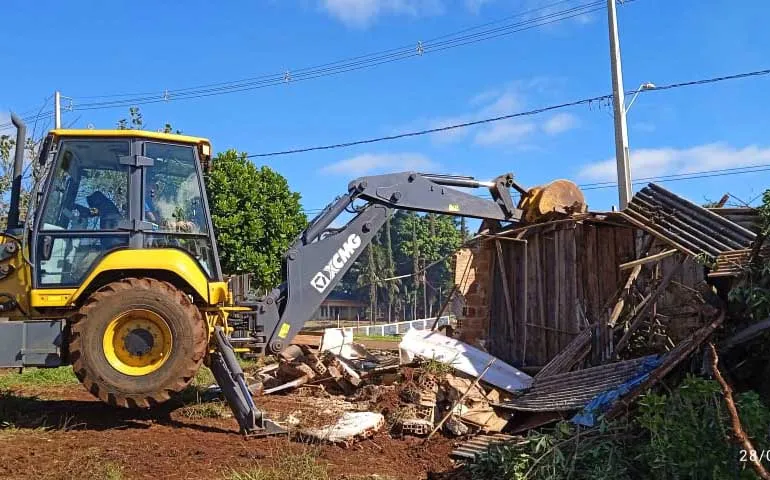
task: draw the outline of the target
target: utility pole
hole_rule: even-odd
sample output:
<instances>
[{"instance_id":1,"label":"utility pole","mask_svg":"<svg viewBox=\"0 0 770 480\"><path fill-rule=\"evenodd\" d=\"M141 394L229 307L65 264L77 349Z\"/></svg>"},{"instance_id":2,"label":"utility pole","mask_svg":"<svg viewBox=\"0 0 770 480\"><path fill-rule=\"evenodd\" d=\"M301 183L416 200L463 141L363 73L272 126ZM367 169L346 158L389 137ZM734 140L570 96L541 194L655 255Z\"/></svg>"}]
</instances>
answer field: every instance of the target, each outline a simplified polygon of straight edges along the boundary
<instances>
[{"instance_id":1,"label":"utility pole","mask_svg":"<svg viewBox=\"0 0 770 480\"><path fill-rule=\"evenodd\" d=\"M55 91L54 96L54 116L55 120L54 127L56 129L61 129L61 95L59 91Z\"/></svg>"},{"instance_id":2,"label":"utility pole","mask_svg":"<svg viewBox=\"0 0 770 480\"><path fill-rule=\"evenodd\" d=\"M614 121L619 199L619 209L625 209L631 198L631 181L629 159L629 151L623 83L617 19L616 0L608 0L608 14L610 54L612 74Z\"/></svg>"}]
</instances>

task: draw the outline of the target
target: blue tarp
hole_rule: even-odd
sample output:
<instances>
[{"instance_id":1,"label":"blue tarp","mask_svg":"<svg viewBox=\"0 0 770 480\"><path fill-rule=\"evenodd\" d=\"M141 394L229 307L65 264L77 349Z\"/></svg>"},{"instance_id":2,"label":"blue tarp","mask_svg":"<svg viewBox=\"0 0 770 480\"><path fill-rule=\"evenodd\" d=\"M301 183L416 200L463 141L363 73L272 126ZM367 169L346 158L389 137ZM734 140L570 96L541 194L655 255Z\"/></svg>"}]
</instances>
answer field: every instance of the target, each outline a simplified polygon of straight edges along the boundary
<instances>
[{"instance_id":1,"label":"blue tarp","mask_svg":"<svg viewBox=\"0 0 770 480\"><path fill-rule=\"evenodd\" d=\"M647 380L651 371L658 367L662 362L662 356L647 358L639 367L634 376L622 384L612 389L599 394L586 404L582 411L575 415L571 420L574 424L590 427L594 426L598 417L620 398L642 383Z\"/></svg>"}]
</instances>

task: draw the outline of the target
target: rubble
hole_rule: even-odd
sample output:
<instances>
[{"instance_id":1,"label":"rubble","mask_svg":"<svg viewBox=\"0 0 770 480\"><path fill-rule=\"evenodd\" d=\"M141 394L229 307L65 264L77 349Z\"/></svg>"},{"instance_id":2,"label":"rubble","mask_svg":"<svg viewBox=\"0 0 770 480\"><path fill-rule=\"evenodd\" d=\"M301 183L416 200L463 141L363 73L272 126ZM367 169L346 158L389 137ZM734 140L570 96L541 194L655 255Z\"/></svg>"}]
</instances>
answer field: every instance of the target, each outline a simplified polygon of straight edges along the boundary
<instances>
[{"instance_id":1,"label":"rubble","mask_svg":"<svg viewBox=\"0 0 770 480\"><path fill-rule=\"evenodd\" d=\"M305 428L300 431L301 435L310 439L338 444L349 445L357 440L368 438L380 429L384 424L384 418L382 414L371 412L345 412L340 416L338 420L328 425L316 428Z\"/></svg>"},{"instance_id":2,"label":"rubble","mask_svg":"<svg viewBox=\"0 0 770 480\"><path fill-rule=\"evenodd\" d=\"M706 283L711 273L694 264L693 255L706 253L722 259L751 247L752 236L743 229L655 188L651 187L635 200L630 211L600 216L582 213L579 221L610 222L627 220L639 235L611 234L613 245L631 239L634 247L614 258L595 229L585 234L596 260L612 257L615 263L592 272L590 262L573 251L564 258L587 270L581 274L577 268L563 272L554 258L543 264L542 251L536 251L542 239L533 237L528 251L519 235L507 245L522 245L523 258L509 268L499 264L497 271L509 280L492 292L496 303L483 307L495 312L506 329L497 338L468 340L490 349L494 355L454 337L430 330L408 330L398 345L398 355L368 349L354 340L351 331L343 328L299 336L301 341L284 352L279 363L256 371L255 378L265 384L264 395L296 392L316 412L332 416L315 425L308 425L308 414L293 414L286 420L305 437L347 445L384 427L396 437L413 436L428 439L440 430L447 436L470 439L456 450L456 457L470 459L490 444L521 442L521 437L507 436L564 419L585 426L595 425L600 418L612 419L627 414L640 394L654 386L705 343L725 319L725 309L714 287ZM553 305L546 306L550 292L541 285L527 291L527 282L539 283L547 276L555 287L567 284L567 293L555 291ZM496 237L490 257L499 263L515 257ZM706 225L706 233L719 232L705 241L690 238L696 225ZM737 343L757 333L749 330L724 343ZM527 270L528 255L534 255L535 266L549 273ZM569 253L566 233L554 242ZM599 278L615 276L614 286L601 285ZM556 238L555 230L545 229L547 243ZM532 323L531 315L556 323ZM445 331L464 333L453 325ZM540 364L527 363L530 358L542 359Z\"/></svg>"}]
</instances>

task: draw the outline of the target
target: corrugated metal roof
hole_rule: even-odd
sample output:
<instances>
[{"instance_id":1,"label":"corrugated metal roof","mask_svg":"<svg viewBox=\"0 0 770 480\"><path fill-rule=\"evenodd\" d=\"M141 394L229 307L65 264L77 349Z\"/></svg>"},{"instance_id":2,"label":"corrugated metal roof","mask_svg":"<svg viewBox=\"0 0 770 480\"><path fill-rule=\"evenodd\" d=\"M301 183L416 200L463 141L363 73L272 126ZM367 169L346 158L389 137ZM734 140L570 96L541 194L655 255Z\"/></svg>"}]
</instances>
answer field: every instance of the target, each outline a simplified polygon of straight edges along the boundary
<instances>
[{"instance_id":1,"label":"corrugated metal roof","mask_svg":"<svg viewBox=\"0 0 770 480\"><path fill-rule=\"evenodd\" d=\"M703 253L715 258L725 252L745 249L750 247L756 237L755 233L717 214L678 196L662 187L651 183L637 193L623 212L635 220L645 225L650 232L654 234L692 255Z\"/></svg>"},{"instance_id":2,"label":"corrugated metal roof","mask_svg":"<svg viewBox=\"0 0 770 480\"><path fill-rule=\"evenodd\" d=\"M760 216L757 209L748 207L739 207L737 208L709 208L709 210L755 233L759 233L760 225Z\"/></svg>"},{"instance_id":3,"label":"corrugated metal roof","mask_svg":"<svg viewBox=\"0 0 770 480\"><path fill-rule=\"evenodd\" d=\"M478 456L486 453L491 445L509 444L514 445L525 440L520 436L514 436L502 434L494 434L492 435L481 435L473 437L465 441L452 451L450 455L455 458L466 460L473 460Z\"/></svg>"},{"instance_id":4,"label":"corrugated metal roof","mask_svg":"<svg viewBox=\"0 0 770 480\"><path fill-rule=\"evenodd\" d=\"M523 395L515 399L496 405L507 409L525 411L562 411L579 409L583 407L592 399L599 394L612 389L624 383L636 375L640 367L649 357L638 358L541 378L536 377L531 388Z\"/></svg>"}]
</instances>

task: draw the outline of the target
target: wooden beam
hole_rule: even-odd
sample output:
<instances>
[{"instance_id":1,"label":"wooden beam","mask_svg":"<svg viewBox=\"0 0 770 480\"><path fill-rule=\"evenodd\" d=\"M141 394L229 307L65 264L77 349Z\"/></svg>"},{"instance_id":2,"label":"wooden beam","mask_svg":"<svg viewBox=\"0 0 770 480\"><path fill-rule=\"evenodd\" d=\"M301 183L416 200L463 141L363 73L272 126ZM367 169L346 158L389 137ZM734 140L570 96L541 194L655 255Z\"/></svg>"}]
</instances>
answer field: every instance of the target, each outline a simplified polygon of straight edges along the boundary
<instances>
[{"instance_id":1,"label":"wooden beam","mask_svg":"<svg viewBox=\"0 0 770 480\"><path fill-rule=\"evenodd\" d=\"M626 282L612 311L607 324L610 328L614 327L623 310L627 296L628 295L633 284L641 272L642 265L636 265L630 274Z\"/></svg>"},{"instance_id":2,"label":"wooden beam","mask_svg":"<svg viewBox=\"0 0 770 480\"><path fill-rule=\"evenodd\" d=\"M675 274L679 271L685 259L680 258L679 262L668 272L654 291L645 298L635 310L634 314L629 322L629 328L625 333L617 344L615 350L615 356L627 346L632 334L637 330L647 313L657 301L658 298L665 290Z\"/></svg>"},{"instance_id":3,"label":"wooden beam","mask_svg":"<svg viewBox=\"0 0 770 480\"><path fill-rule=\"evenodd\" d=\"M630 392L625 395L611 407L605 414L605 419L612 420L627 412L631 404L644 392L661 380L683 360L686 358L694 351L721 325L725 318L725 313L721 312L717 318L710 323L693 332L690 336L683 340L673 349L663 356L662 363L654 370L649 375L645 381L638 385Z\"/></svg>"},{"instance_id":4,"label":"wooden beam","mask_svg":"<svg viewBox=\"0 0 770 480\"><path fill-rule=\"evenodd\" d=\"M642 258L621 264L618 268L622 271L640 266L666 258L675 254L678 250L674 249L670 249L665 251Z\"/></svg>"},{"instance_id":5,"label":"wooden beam","mask_svg":"<svg viewBox=\"0 0 770 480\"><path fill-rule=\"evenodd\" d=\"M506 269L501 244L499 240L495 240L495 244L497 257L497 262L502 278L501 285L502 283L507 316L508 325L513 331L514 325L514 317L511 297L509 287L509 280ZM511 334L515 334L520 333L511 331Z\"/></svg>"}]
</instances>

